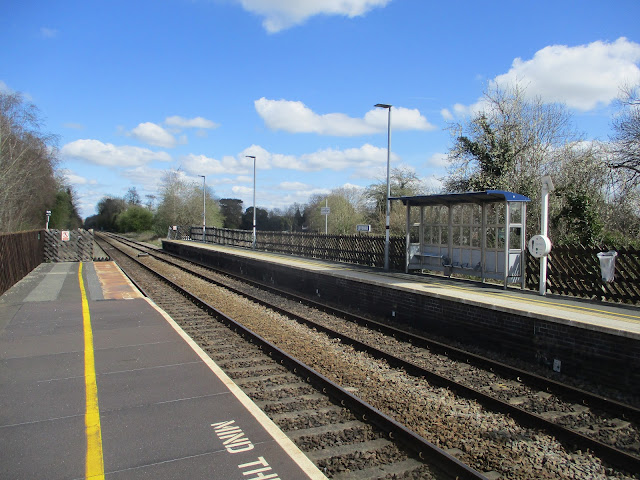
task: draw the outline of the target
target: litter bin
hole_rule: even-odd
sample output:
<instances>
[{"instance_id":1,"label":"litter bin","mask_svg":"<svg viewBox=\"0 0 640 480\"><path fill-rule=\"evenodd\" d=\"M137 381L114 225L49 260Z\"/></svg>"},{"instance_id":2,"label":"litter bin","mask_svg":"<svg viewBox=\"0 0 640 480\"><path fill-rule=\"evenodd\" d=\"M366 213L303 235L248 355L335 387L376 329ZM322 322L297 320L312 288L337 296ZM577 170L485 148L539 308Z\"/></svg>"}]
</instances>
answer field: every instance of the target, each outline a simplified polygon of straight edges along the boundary
<instances>
[{"instance_id":1,"label":"litter bin","mask_svg":"<svg viewBox=\"0 0 640 480\"><path fill-rule=\"evenodd\" d=\"M617 255L617 252L612 250L608 252L601 252L597 254L600 263L601 275L603 282L614 282L615 266L615 259Z\"/></svg>"}]
</instances>

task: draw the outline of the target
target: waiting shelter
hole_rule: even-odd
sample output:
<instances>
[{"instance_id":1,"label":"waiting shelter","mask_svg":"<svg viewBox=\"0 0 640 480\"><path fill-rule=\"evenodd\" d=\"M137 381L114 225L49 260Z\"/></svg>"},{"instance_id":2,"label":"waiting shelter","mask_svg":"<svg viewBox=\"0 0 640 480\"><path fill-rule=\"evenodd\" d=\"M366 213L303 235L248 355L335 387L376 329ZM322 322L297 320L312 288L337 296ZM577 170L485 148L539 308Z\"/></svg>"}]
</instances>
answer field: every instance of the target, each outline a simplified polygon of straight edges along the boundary
<instances>
[{"instance_id":1,"label":"waiting shelter","mask_svg":"<svg viewBox=\"0 0 640 480\"><path fill-rule=\"evenodd\" d=\"M419 196L393 197L389 200L401 200L406 207L406 258L405 271L418 270L440 271L447 275L456 273L479 277L484 281L489 278L503 281L504 287L511 283L520 283L524 289L525 278L523 272L525 257L526 205L531 199L520 194L499 190Z\"/></svg>"}]
</instances>

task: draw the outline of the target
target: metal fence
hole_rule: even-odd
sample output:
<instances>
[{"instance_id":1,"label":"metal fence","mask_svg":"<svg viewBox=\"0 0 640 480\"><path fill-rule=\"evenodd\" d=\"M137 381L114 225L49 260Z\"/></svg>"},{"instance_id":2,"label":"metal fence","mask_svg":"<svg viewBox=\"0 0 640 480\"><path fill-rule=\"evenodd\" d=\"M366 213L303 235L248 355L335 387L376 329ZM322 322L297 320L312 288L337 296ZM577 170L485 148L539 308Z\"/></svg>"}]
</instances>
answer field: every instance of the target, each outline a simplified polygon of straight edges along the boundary
<instances>
[{"instance_id":1,"label":"metal fence","mask_svg":"<svg viewBox=\"0 0 640 480\"><path fill-rule=\"evenodd\" d=\"M44 261L44 235L42 230L34 230L23 232L4 234L0 234L0 295L6 291L30 272L36 267Z\"/></svg>"},{"instance_id":2,"label":"metal fence","mask_svg":"<svg viewBox=\"0 0 640 480\"><path fill-rule=\"evenodd\" d=\"M340 262L377 267L384 267L384 253L385 237L381 235L372 235L367 233L351 235L329 235L309 233L272 232L258 231L256 235L256 249L260 250ZM212 243L252 248L252 231L207 227L205 238L207 243ZM396 270L404 270L405 256L405 237L394 236L390 238L389 258L390 268ZM170 231L170 238L198 241L202 241L203 237L202 227L180 227L176 230Z\"/></svg>"},{"instance_id":3,"label":"metal fence","mask_svg":"<svg viewBox=\"0 0 640 480\"><path fill-rule=\"evenodd\" d=\"M52 262L65 262L86 261L88 262L93 260L93 253L94 237L92 233L81 229L65 231L55 229L45 230L45 260Z\"/></svg>"}]
</instances>

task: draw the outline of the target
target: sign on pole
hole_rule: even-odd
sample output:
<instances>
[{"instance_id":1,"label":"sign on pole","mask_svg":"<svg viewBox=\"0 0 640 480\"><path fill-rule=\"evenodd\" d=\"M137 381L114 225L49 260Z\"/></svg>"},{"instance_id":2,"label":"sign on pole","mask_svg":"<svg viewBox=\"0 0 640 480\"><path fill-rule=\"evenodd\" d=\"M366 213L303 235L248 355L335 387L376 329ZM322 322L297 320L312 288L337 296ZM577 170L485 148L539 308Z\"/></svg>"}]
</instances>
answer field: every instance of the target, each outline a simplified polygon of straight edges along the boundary
<instances>
[{"instance_id":1,"label":"sign on pole","mask_svg":"<svg viewBox=\"0 0 640 480\"><path fill-rule=\"evenodd\" d=\"M330 207L321 207L321 214L324 215L329 215L330 213Z\"/></svg>"},{"instance_id":2,"label":"sign on pole","mask_svg":"<svg viewBox=\"0 0 640 480\"><path fill-rule=\"evenodd\" d=\"M356 231L359 232L370 232L371 228L371 226L367 224L358 224L356 227Z\"/></svg>"}]
</instances>

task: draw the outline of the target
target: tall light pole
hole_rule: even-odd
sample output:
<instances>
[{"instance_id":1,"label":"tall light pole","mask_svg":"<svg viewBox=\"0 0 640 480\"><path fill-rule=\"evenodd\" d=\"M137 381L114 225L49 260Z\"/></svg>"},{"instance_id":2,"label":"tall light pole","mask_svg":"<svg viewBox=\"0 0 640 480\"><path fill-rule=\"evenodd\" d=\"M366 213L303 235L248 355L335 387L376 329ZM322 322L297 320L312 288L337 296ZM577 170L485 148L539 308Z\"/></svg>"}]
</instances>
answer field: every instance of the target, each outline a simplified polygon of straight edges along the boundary
<instances>
[{"instance_id":1,"label":"tall light pole","mask_svg":"<svg viewBox=\"0 0 640 480\"><path fill-rule=\"evenodd\" d=\"M254 178L253 187L253 217L252 240L252 249L256 249L256 156L246 156L246 158L253 158L253 180Z\"/></svg>"},{"instance_id":2,"label":"tall light pole","mask_svg":"<svg viewBox=\"0 0 640 480\"><path fill-rule=\"evenodd\" d=\"M203 237L202 241L205 242L206 228L206 191L205 176L203 175L198 175L203 178Z\"/></svg>"},{"instance_id":3,"label":"tall light pole","mask_svg":"<svg viewBox=\"0 0 640 480\"><path fill-rule=\"evenodd\" d=\"M388 137L387 160L386 187L386 213L385 236L384 266L385 270L389 271L389 254L390 232L390 154L391 130L391 113L392 105L386 104L376 104L375 107L387 109L388 111Z\"/></svg>"}]
</instances>

